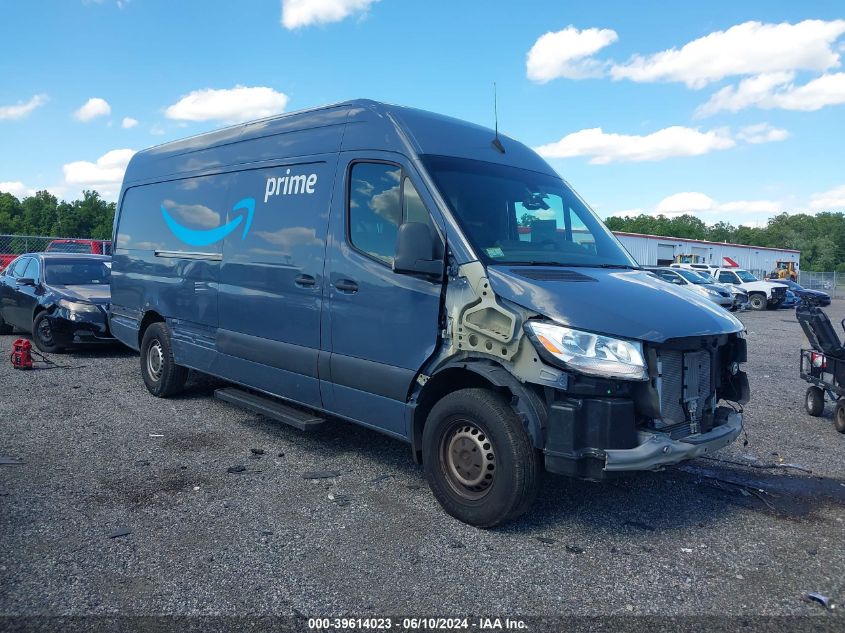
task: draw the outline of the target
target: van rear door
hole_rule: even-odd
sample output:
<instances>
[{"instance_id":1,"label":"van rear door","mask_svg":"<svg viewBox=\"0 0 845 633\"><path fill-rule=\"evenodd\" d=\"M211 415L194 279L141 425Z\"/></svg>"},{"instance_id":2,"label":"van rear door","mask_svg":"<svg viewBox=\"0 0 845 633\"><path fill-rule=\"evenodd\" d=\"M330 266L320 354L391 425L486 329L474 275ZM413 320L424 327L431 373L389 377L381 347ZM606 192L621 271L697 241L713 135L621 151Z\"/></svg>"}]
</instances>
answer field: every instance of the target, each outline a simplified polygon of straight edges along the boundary
<instances>
[{"instance_id":1,"label":"van rear door","mask_svg":"<svg viewBox=\"0 0 845 633\"><path fill-rule=\"evenodd\" d=\"M415 172L404 159L388 152L342 153L333 202L327 265L329 312L324 319L324 349L330 349L330 382L323 382L325 407L351 419L406 438L404 418L405 404L411 384L420 368L433 352L438 341L442 280L393 273L392 264L398 227L404 221L426 222L436 232L428 209L433 207Z\"/></svg>"}]
</instances>

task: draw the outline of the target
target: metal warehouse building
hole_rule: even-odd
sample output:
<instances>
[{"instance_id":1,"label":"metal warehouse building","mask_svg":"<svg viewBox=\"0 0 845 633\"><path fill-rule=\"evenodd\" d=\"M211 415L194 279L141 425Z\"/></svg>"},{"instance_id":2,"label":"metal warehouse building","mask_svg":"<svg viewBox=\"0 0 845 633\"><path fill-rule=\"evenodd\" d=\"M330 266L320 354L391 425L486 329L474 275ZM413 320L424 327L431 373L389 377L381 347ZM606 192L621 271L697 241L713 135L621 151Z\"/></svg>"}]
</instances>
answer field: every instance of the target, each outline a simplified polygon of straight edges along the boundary
<instances>
[{"instance_id":1,"label":"metal warehouse building","mask_svg":"<svg viewBox=\"0 0 845 633\"><path fill-rule=\"evenodd\" d=\"M705 241L681 238L620 232L613 232L640 265L670 265L678 255L691 255L700 257L703 263L718 266L737 266L755 273L764 275L774 270L778 261L796 261L796 267L800 267L800 251L794 250Z\"/></svg>"}]
</instances>

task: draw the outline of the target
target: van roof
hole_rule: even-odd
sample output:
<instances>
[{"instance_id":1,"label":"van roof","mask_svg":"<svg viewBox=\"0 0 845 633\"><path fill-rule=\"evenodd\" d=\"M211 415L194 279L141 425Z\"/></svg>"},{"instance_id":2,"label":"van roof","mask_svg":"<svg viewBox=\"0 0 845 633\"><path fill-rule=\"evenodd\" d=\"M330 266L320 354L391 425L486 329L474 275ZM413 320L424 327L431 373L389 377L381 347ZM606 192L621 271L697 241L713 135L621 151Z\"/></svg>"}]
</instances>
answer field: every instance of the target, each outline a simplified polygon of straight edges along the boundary
<instances>
[{"instance_id":1,"label":"van roof","mask_svg":"<svg viewBox=\"0 0 845 633\"><path fill-rule=\"evenodd\" d=\"M407 155L435 154L477 159L501 164L517 166L548 174L555 174L551 167L530 148L502 134L498 135L506 151L502 153L493 147L494 130L437 113L364 99L357 99L244 123L160 145L135 153L124 175L124 186L169 177L185 177L218 171L222 168L254 163L257 168L263 163L344 151L378 150L399 152Z\"/></svg>"}]
</instances>

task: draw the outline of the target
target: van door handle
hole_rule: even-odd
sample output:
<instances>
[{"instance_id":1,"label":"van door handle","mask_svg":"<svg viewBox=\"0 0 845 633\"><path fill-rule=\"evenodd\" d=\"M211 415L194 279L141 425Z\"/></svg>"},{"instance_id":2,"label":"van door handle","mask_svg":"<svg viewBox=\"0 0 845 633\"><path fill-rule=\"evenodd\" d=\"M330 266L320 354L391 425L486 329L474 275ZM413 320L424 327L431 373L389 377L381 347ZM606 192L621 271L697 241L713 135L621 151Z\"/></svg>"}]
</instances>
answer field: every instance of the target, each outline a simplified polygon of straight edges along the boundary
<instances>
[{"instance_id":1,"label":"van door handle","mask_svg":"<svg viewBox=\"0 0 845 633\"><path fill-rule=\"evenodd\" d=\"M299 274L295 279L295 285L302 287L313 287L316 285L316 281L314 277L310 275L304 274Z\"/></svg>"},{"instance_id":2,"label":"van door handle","mask_svg":"<svg viewBox=\"0 0 845 633\"><path fill-rule=\"evenodd\" d=\"M340 279L334 283L335 288L340 291L346 293L355 294L358 290L358 284L354 281L347 279Z\"/></svg>"}]
</instances>

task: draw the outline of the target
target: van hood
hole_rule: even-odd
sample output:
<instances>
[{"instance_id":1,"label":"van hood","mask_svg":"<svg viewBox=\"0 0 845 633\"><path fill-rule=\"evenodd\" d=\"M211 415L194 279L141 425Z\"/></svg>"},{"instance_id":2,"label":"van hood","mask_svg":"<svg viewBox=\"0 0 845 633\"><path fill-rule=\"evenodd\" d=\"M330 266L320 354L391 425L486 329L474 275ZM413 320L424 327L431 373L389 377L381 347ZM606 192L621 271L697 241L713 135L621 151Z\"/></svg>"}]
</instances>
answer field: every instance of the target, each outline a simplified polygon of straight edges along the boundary
<instances>
[{"instance_id":1,"label":"van hood","mask_svg":"<svg viewBox=\"0 0 845 633\"><path fill-rule=\"evenodd\" d=\"M723 308L708 300L638 270L583 268L504 266L488 266L488 277L492 288L497 295L564 325L611 336L660 343L673 338L716 335L741 331L743 324Z\"/></svg>"}]
</instances>

